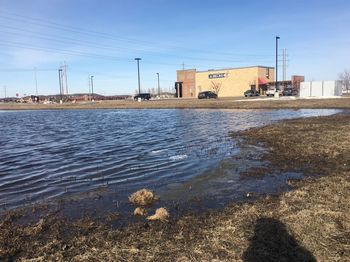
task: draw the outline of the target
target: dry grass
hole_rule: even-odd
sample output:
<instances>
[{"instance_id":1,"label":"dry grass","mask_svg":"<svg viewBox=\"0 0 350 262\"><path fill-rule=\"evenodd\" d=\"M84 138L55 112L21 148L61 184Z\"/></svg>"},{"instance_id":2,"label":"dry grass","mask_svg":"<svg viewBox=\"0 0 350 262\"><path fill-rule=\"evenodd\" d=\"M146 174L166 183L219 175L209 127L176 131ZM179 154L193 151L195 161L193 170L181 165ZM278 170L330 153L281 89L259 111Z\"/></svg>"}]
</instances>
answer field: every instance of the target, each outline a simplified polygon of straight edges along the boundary
<instances>
[{"instance_id":1,"label":"dry grass","mask_svg":"<svg viewBox=\"0 0 350 262\"><path fill-rule=\"evenodd\" d=\"M152 204L160 198L154 194L151 190L145 189L141 189L134 193L129 197L129 200L133 205L138 206L148 206Z\"/></svg>"},{"instance_id":2,"label":"dry grass","mask_svg":"<svg viewBox=\"0 0 350 262\"><path fill-rule=\"evenodd\" d=\"M283 99L275 100L268 99L252 101L243 101L246 100L252 100L239 97L234 98L228 98L204 100L192 99L171 99L137 102L131 100L113 101L104 101L93 103L69 103L61 105L57 104L46 105L42 104L34 104L0 103L0 110L16 110L57 109L113 109L146 108L152 108L156 109L163 108L203 108L234 109L266 109L289 108L293 109L300 108L342 108L340 109L350 108L350 97L327 99L303 99L287 100Z\"/></svg>"},{"instance_id":3,"label":"dry grass","mask_svg":"<svg viewBox=\"0 0 350 262\"><path fill-rule=\"evenodd\" d=\"M269 196L252 203L231 204L223 211L209 212L199 215L186 215L177 220L169 219L168 224L156 221L134 224L122 229L112 229L106 224L97 224L87 219L72 223L66 221L57 214L45 217L37 223L23 226L18 224L16 213L10 213L0 224L0 261L17 260L50 261L211 261L350 261L350 148L349 144L350 130L350 115L340 115L327 117L286 121L267 127L255 129L239 134L244 140L251 143L262 142L270 149L265 157L271 161L271 167L315 173L327 176L299 181L290 181L289 185L295 190L276 196Z\"/></svg>"},{"instance_id":4,"label":"dry grass","mask_svg":"<svg viewBox=\"0 0 350 262\"><path fill-rule=\"evenodd\" d=\"M269 161L274 168L278 168L284 170L301 170L310 174L318 174L325 175L334 173L335 170L349 170L350 159L349 148L350 150L349 127L349 115L339 115L327 117L318 117L310 119L300 119L284 121L276 125L272 125L261 128L255 128L239 133L234 134L233 136L244 136L246 141L252 143L261 142L271 149L271 153L266 155L264 159Z\"/></svg>"}]
</instances>

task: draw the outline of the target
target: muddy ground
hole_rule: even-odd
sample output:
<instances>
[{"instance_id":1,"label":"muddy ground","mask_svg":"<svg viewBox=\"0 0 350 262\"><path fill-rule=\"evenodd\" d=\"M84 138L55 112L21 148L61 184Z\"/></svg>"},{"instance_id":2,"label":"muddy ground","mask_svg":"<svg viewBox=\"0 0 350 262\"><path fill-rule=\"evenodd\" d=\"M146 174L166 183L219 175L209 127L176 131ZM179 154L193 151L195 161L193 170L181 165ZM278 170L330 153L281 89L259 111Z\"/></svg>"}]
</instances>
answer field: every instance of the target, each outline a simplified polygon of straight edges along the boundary
<instances>
[{"instance_id":1,"label":"muddy ground","mask_svg":"<svg viewBox=\"0 0 350 262\"><path fill-rule=\"evenodd\" d=\"M250 203L233 203L221 211L213 211L202 214L188 214L176 220L171 219L167 222L144 222L113 230L109 223L99 224L87 218L74 222L67 221L59 212L48 215L29 225L19 225L20 212L11 212L0 223L0 261L24 260L37 261L214 261L350 261L350 114L285 121L261 128L257 128L231 135L241 138L241 143L263 143L268 150L264 158L270 162L269 168L281 171L301 171L311 177L301 181L288 181L292 190L278 195L271 195ZM253 176L257 170L252 170Z\"/></svg>"},{"instance_id":2,"label":"muddy ground","mask_svg":"<svg viewBox=\"0 0 350 262\"><path fill-rule=\"evenodd\" d=\"M187 108L210 109L287 109L308 108L323 109L327 108L338 109L346 109L350 108L350 97L346 96L340 98L318 99L293 99L289 97L282 97L278 99L264 97L254 98L234 97L236 98L204 99L165 99L139 102L131 100L107 101L97 101L93 103L89 102L77 103L51 104L46 105L42 104L29 104L7 103L0 103L0 110L34 110L67 109L132 109L130 108L141 109L145 108L154 109L170 109L174 108L183 109Z\"/></svg>"}]
</instances>

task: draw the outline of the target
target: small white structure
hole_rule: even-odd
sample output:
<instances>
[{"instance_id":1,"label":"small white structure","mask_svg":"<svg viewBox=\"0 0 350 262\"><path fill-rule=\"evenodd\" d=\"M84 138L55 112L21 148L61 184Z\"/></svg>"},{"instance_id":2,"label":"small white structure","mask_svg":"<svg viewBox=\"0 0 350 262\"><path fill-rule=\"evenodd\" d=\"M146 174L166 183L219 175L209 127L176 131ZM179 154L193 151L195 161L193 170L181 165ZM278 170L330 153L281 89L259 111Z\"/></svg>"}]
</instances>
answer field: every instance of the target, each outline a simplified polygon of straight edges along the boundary
<instances>
[{"instance_id":1,"label":"small white structure","mask_svg":"<svg viewBox=\"0 0 350 262\"><path fill-rule=\"evenodd\" d=\"M341 96L342 94L342 86L340 81L312 81L310 82L301 82L300 89L300 97L330 97Z\"/></svg>"}]
</instances>

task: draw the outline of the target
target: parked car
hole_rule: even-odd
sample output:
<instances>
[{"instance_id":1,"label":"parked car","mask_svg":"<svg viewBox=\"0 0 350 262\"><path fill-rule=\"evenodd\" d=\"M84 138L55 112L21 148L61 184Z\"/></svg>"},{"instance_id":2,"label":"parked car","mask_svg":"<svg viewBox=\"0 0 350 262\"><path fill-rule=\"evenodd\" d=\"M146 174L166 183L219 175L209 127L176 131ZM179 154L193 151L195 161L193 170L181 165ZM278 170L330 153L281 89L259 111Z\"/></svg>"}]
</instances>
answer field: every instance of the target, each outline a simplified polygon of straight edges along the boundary
<instances>
[{"instance_id":1,"label":"parked car","mask_svg":"<svg viewBox=\"0 0 350 262\"><path fill-rule=\"evenodd\" d=\"M293 96L297 95L297 92L292 88L285 88L282 93L284 97L285 96Z\"/></svg>"},{"instance_id":2,"label":"parked car","mask_svg":"<svg viewBox=\"0 0 350 262\"><path fill-rule=\"evenodd\" d=\"M213 93L215 92L210 91L206 91L204 92L200 92L198 95L198 99L207 99L214 98L216 99L218 97L217 94Z\"/></svg>"},{"instance_id":3,"label":"parked car","mask_svg":"<svg viewBox=\"0 0 350 262\"><path fill-rule=\"evenodd\" d=\"M151 97L150 93L141 93L139 94L134 96L134 100L138 100L138 98L141 98L141 100L149 100Z\"/></svg>"},{"instance_id":4,"label":"parked car","mask_svg":"<svg viewBox=\"0 0 350 262\"><path fill-rule=\"evenodd\" d=\"M268 89L266 92L266 96L274 96L275 92L275 89ZM277 92L280 94L278 95L283 95L283 91L279 89L277 89Z\"/></svg>"},{"instance_id":5,"label":"parked car","mask_svg":"<svg viewBox=\"0 0 350 262\"><path fill-rule=\"evenodd\" d=\"M275 89L270 89L266 91L266 96L274 96L275 92Z\"/></svg>"},{"instance_id":6,"label":"parked car","mask_svg":"<svg viewBox=\"0 0 350 262\"><path fill-rule=\"evenodd\" d=\"M244 92L244 96L246 97L259 96L260 96L259 92L258 92L254 90L248 90Z\"/></svg>"}]
</instances>

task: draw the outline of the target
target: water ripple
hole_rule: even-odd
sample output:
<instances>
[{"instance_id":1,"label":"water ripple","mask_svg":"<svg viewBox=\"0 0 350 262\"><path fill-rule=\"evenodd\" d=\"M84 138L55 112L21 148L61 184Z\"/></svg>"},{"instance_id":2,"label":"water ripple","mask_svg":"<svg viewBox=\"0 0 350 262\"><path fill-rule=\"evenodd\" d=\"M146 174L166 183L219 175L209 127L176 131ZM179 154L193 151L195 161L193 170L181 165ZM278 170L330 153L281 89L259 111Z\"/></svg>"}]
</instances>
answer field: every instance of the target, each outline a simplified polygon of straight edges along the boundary
<instances>
[{"instance_id":1,"label":"water ripple","mask_svg":"<svg viewBox=\"0 0 350 262\"><path fill-rule=\"evenodd\" d=\"M337 110L280 110L274 111L240 110L87 110L77 111L16 111L0 112L0 205L5 203L8 208L77 192L82 192L102 186L113 186L115 190L127 192L140 187L160 187L168 184L183 182L214 168L224 159L240 153L235 141L229 138L229 132L267 124L277 120L290 118L334 114Z\"/></svg>"}]
</instances>

